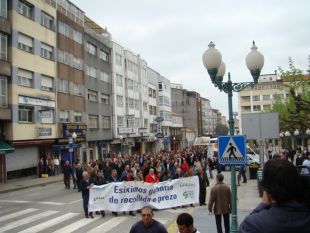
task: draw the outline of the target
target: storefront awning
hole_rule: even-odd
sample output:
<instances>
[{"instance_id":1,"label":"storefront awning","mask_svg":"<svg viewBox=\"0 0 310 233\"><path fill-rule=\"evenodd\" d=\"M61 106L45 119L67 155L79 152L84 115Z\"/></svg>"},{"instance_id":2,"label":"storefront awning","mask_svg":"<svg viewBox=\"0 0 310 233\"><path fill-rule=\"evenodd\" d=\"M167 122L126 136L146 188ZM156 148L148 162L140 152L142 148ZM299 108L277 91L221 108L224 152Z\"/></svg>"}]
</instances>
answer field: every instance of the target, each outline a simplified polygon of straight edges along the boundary
<instances>
[{"instance_id":1,"label":"storefront awning","mask_svg":"<svg viewBox=\"0 0 310 233\"><path fill-rule=\"evenodd\" d=\"M0 140L0 153L12 153L14 150L15 149L8 144L2 140Z\"/></svg>"}]
</instances>

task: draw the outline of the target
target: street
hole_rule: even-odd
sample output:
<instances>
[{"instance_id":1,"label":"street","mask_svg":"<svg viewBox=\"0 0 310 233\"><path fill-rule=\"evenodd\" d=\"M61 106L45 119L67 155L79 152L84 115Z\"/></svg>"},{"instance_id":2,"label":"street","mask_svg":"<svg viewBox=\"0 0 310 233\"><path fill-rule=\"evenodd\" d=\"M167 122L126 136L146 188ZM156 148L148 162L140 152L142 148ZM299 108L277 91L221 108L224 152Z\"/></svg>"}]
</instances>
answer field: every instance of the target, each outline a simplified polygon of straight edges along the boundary
<instances>
[{"instance_id":1,"label":"street","mask_svg":"<svg viewBox=\"0 0 310 233\"><path fill-rule=\"evenodd\" d=\"M0 194L0 232L27 232L31 233L38 232L51 232L66 233L73 232L77 233L82 232L99 232L103 233L108 232L128 233L132 224L141 219L139 213L134 217L127 214L120 213L118 217L114 217L108 210L104 218L95 214L95 219L85 219L82 207L81 193L73 189L65 190L63 182L59 182L7 193ZM173 209L168 209L154 212L154 217L165 225L170 233L175 233L177 229L175 224L175 220L178 214L182 212L188 212L193 214L196 227L202 232L215 232L215 226L214 216L208 213L207 206L202 206L196 205L195 209L192 207ZM245 185L241 185L238 189L238 206L239 222L257 205L260 200L258 196L256 185L256 180L251 180ZM224 172L226 183L230 184L230 172ZM208 199L210 187L207 188L207 201ZM214 179L210 179L211 187L214 183Z\"/></svg>"}]
</instances>

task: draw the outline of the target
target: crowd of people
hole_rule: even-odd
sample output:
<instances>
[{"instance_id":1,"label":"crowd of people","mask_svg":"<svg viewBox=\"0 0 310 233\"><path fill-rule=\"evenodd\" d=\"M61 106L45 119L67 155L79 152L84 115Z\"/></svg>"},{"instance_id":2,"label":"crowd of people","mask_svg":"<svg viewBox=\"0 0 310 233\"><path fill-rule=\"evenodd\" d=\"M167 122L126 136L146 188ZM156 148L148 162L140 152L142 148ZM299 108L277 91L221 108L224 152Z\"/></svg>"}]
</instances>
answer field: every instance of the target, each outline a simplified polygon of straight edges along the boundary
<instances>
[{"instance_id":1,"label":"crowd of people","mask_svg":"<svg viewBox=\"0 0 310 233\"><path fill-rule=\"evenodd\" d=\"M206 189L209 184L209 179L217 178L214 186L211 190L208 206L209 211L215 214L215 220L218 232L222 232L222 226L221 219L223 216L224 222L225 232L229 232L230 228L229 217L231 209L231 195L229 186L223 182L224 177L221 173L220 164L218 164L216 155L210 158L206 157L206 148L202 147L198 148L193 147L177 151L163 151L156 153L134 154L130 156L113 153L106 157L101 162L97 160L86 163L80 163L78 160L73 166L67 161L59 161L56 157L49 160L41 158L38 166L42 165L43 172L50 172L51 175L63 172L65 188L70 190L70 184L73 183L73 188L82 193L84 213L86 218L93 218L93 213L88 211L89 189L94 185L100 185L112 182L129 181L142 181L150 183L155 183L168 180L197 175L199 179L199 203L201 206L206 205ZM269 219L279 213L284 214L283 218L290 216L297 217L304 220L298 222L300 228L293 228L295 221L291 223L292 227L287 229L298 229L300 232L310 232L309 227L305 227L305 223L310 224L309 213L309 206L308 199L300 195L305 188L300 186L298 169L295 168L299 166L309 167L300 171L301 173L308 174L310 167L310 155L308 149L304 149L298 148L291 157L288 152L275 153L266 164L263 171L263 185L264 190L263 201L240 225L239 232L261 232L260 229L265 229L265 224L257 219ZM153 220L153 210L146 206L140 211L142 218L141 222L132 227L131 232L144 232L138 230L143 228L152 226L160 230L157 232L165 232L164 228ZM193 226L191 216L186 216L180 215L179 224L180 233L185 232L197 232ZM237 179L239 185L242 176L244 184L247 182L246 173L246 166L241 166ZM269 229L283 229L278 224L282 221L280 217L273 220ZM104 210L96 213L105 216ZM129 214L135 216L134 212L130 210ZM118 212L112 212L113 215L118 216ZM263 232L280 232L273 230ZM213 175L215 169L217 174ZM181 230L188 229L188 231Z\"/></svg>"}]
</instances>

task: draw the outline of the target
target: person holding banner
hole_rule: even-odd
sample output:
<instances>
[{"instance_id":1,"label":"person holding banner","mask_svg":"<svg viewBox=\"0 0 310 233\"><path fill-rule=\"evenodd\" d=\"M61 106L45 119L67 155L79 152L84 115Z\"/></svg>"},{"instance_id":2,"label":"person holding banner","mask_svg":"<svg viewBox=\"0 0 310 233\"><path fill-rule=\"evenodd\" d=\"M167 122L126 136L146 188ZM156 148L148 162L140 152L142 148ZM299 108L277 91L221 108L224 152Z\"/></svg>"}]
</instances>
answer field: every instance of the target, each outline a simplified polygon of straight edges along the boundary
<instances>
[{"instance_id":1,"label":"person holding banner","mask_svg":"<svg viewBox=\"0 0 310 233\"><path fill-rule=\"evenodd\" d=\"M153 218L154 214L153 215L153 210L148 206L146 206L141 209L141 214L142 220L139 221L134 224L131 228L129 233L168 233L168 232L163 224Z\"/></svg>"},{"instance_id":2,"label":"person holding banner","mask_svg":"<svg viewBox=\"0 0 310 233\"><path fill-rule=\"evenodd\" d=\"M89 177L88 172L84 171L83 174L83 179L81 180L80 187L82 193L83 205L84 212L85 216L85 218L90 218L88 217L94 218L94 217L91 211L89 214L88 210L89 194L89 190L93 185L93 183L91 179L89 179Z\"/></svg>"},{"instance_id":3,"label":"person holding banner","mask_svg":"<svg viewBox=\"0 0 310 233\"><path fill-rule=\"evenodd\" d=\"M120 182L120 180L118 176L117 170L115 169L113 169L111 173L111 175L108 179L108 181L109 183L114 182ZM118 213L116 212L112 212L112 213L116 218L118 215Z\"/></svg>"},{"instance_id":4,"label":"person holding banner","mask_svg":"<svg viewBox=\"0 0 310 233\"><path fill-rule=\"evenodd\" d=\"M146 176L145 178L145 182L150 183L156 183L160 181L158 179L154 172L154 170L155 169L151 168L150 167L149 172Z\"/></svg>"}]
</instances>

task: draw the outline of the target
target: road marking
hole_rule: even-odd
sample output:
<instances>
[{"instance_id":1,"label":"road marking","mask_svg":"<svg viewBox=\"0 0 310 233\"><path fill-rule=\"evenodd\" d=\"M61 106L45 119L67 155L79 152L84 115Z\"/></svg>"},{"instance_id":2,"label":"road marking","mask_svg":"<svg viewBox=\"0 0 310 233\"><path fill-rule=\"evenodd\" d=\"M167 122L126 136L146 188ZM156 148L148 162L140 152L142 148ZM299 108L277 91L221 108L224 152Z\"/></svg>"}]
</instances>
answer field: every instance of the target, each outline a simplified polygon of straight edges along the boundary
<instances>
[{"instance_id":1,"label":"road marking","mask_svg":"<svg viewBox=\"0 0 310 233\"><path fill-rule=\"evenodd\" d=\"M41 202L31 201L15 200L0 200L0 202L9 203L27 204L30 203L39 204L50 205L61 206L66 204L68 203L54 202Z\"/></svg>"},{"instance_id":2,"label":"road marking","mask_svg":"<svg viewBox=\"0 0 310 233\"><path fill-rule=\"evenodd\" d=\"M126 217L116 217L118 218L113 218L106 222L98 226L90 231L87 232L89 233L105 233L109 231L115 227L117 225L123 222L128 218Z\"/></svg>"},{"instance_id":3,"label":"road marking","mask_svg":"<svg viewBox=\"0 0 310 233\"><path fill-rule=\"evenodd\" d=\"M34 226L21 231L18 233L35 233L44 230L61 222L65 221L74 217L81 214L77 213L68 213L50 220Z\"/></svg>"},{"instance_id":4,"label":"road marking","mask_svg":"<svg viewBox=\"0 0 310 233\"><path fill-rule=\"evenodd\" d=\"M55 231L53 232L56 233L69 233L73 232L86 225L95 221L96 220L95 218L93 219L89 218L89 219L84 218L80 220L66 226Z\"/></svg>"},{"instance_id":5,"label":"road marking","mask_svg":"<svg viewBox=\"0 0 310 233\"><path fill-rule=\"evenodd\" d=\"M59 211L46 211L42 213L41 213L31 216L21 219L17 221L15 221L11 223L7 224L0 228L0 232L2 232L10 230L14 228L16 228L25 224L27 224L31 222L33 222L42 218L49 216L58 212Z\"/></svg>"},{"instance_id":6,"label":"road marking","mask_svg":"<svg viewBox=\"0 0 310 233\"><path fill-rule=\"evenodd\" d=\"M66 203L70 205L73 204L74 204L78 202L82 201L82 199L78 199L78 200L72 202Z\"/></svg>"},{"instance_id":7,"label":"road marking","mask_svg":"<svg viewBox=\"0 0 310 233\"><path fill-rule=\"evenodd\" d=\"M0 222L2 222L7 220L11 218L17 217L22 215L36 211L37 209L30 208L28 209L17 212L7 215L0 217Z\"/></svg>"}]
</instances>

